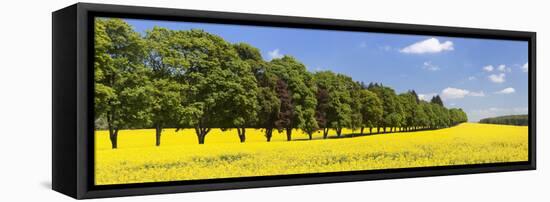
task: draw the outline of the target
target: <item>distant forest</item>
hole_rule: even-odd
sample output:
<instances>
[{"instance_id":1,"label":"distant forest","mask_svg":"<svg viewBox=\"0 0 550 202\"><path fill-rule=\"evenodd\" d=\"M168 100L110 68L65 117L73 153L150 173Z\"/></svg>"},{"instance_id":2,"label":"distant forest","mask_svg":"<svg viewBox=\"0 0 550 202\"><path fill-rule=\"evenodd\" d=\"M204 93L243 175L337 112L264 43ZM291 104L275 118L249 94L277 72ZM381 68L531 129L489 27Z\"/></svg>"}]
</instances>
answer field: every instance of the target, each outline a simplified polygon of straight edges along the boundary
<instances>
[{"instance_id":1,"label":"distant forest","mask_svg":"<svg viewBox=\"0 0 550 202\"><path fill-rule=\"evenodd\" d=\"M503 116L488 118L482 119L478 122L480 123L493 124L514 125L523 126L527 126L529 122L528 119L528 115L509 115L505 116Z\"/></svg>"}]
</instances>

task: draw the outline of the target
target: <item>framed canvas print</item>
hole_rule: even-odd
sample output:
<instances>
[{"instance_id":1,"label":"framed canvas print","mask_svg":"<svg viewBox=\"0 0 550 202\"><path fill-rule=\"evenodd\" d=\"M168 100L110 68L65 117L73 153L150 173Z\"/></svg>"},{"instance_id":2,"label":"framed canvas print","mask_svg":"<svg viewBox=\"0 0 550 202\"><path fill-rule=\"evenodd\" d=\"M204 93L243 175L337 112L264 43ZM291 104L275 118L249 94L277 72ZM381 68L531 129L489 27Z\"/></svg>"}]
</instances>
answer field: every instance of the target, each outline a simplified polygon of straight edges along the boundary
<instances>
[{"instance_id":1,"label":"framed canvas print","mask_svg":"<svg viewBox=\"0 0 550 202\"><path fill-rule=\"evenodd\" d=\"M53 189L75 198L90 198L321 183L524 170L535 170L535 97L536 33L526 32L294 17L79 3L53 13Z\"/></svg>"}]
</instances>

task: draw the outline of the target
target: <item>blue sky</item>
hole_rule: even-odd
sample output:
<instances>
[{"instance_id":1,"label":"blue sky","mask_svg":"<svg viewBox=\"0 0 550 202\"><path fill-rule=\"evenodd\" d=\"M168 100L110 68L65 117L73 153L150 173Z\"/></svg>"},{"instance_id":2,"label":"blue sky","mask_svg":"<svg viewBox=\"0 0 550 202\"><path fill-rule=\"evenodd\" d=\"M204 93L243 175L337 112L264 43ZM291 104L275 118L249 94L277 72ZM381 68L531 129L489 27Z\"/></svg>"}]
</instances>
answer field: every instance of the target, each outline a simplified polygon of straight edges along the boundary
<instances>
[{"instance_id":1,"label":"blue sky","mask_svg":"<svg viewBox=\"0 0 550 202\"><path fill-rule=\"evenodd\" d=\"M234 25L126 19L126 21L142 34L156 26L177 30L200 29L220 36L232 43L245 42L260 49L265 61L288 54L303 62L310 71L329 70L351 76L354 80L366 82L379 82L392 87L399 93L412 89L427 99L436 94L442 95L446 107L456 107L464 109L471 121L477 121L481 118L512 114L526 114L528 105L528 77L527 72L528 42L448 37L338 31Z\"/></svg>"}]
</instances>

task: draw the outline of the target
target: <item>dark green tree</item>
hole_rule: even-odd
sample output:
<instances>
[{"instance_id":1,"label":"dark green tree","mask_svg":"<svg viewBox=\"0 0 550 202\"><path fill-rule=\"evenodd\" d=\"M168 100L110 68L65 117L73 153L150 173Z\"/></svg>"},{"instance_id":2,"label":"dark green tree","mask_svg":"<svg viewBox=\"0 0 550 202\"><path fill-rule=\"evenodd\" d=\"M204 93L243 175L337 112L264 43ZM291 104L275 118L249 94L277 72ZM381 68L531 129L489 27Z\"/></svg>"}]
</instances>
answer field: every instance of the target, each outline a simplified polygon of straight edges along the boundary
<instances>
[{"instance_id":1,"label":"dark green tree","mask_svg":"<svg viewBox=\"0 0 550 202\"><path fill-rule=\"evenodd\" d=\"M292 129L292 122L294 115L294 107L292 104L292 99L286 82L281 79L277 80L275 91L276 89L277 97L280 102L279 112L278 112L276 121L275 122L275 126L278 130L280 132L289 128ZM289 131L287 129L287 141L291 141L291 136Z\"/></svg>"},{"instance_id":2,"label":"dark green tree","mask_svg":"<svg viewBox=\"0 0 550 202\"><path fill-rule=\"evenodd\" d=\"M177 33L164 28L155 27L151 30L147 31L145 38L147 45L147 56L145 62L146 66L150 68L150 77L152 81L152 89L150 96L152 100L151 113L152 120L155 131L156 146L160 146L162 132L165 127L178 127L183 120L184 107L183 104L185 97L184 93L187 87L186 82L183 77L186 69L185 65L187 61L181 57L181 53L178 44L179 39Z\"/></svg>"},{"instance_id":3,"label":"dark green tree","mask_svg":"<svg viewBox=\"0 0 550 202\"><path fill-rule=\"evenodd\" d=\"M94 103L96 120L103 116L106 121L113 150L117 148L118 133L120 129L140 127L144 127L150 124L149 108L151 101L148 94L150 85L147 69L143 66L143 59L145 54L144 43L140 36L125 22L119 19L96 19L95 24L95 35L94 39L95 55L95 73L95 90Z\"/></svg>"},{"instance_id":4,"label":"dark green tree","mask_svg":"<svg viewBox=\"0 0 550 202\"><path fill-rule=\"evenodd\" d=\"M361 134L363 134L364 127L368 127L371 134L372 134L372 128L378 126L382 120L383 116L383 107L382 102L375 93L365 89L360 91L360 98L359 100L361 104L360 112L362 117L363 124L361 128Z\"/></svg>"},{"instance_id":5,"label":"dark green tree","mask_svg":"<svg viewBox=\"0 0 550 202\"><path fill-rule=\"evenodd\" d=\"M394 90L381 84L369 84L368 90L374 93L381 99L383 108L383 114L382 119L378 127L378 132L382 126L384 132L385 134L387 128L390 127L390 132L394 131L395 127L399 127L402 125L403 117L403 110L400 102Z\"/></svg>"},{"instance_id":6,"label":"dark green tree","mask_svg":"<svg viewBox=\"0 0 550 202\"><path fill-rule=\"evenodd\" d=\"M340 136L343 128L352 126L351 120L352 118L352 98L350 92L351 88L350 83L354 82L347 79L350 78L330 71L321 71L314 74L315 81L318 88L325 89L328 91L328 99L326 111L327 121L326 126L329 127L323 129L324 133L328 132L328 128L332 128L336 131L338 137Z\"/></svg>"},{"instance_id":7,"label":"dark green tree","mask_svg":"<svg viewBox=\"0 0 550 202\"><path fill-rule=\"evenodd\" d=\"M275 74L272 73L269 67L269 64L263 61L259 50L245 43L239 43L233 45L238 54L240 59L248 63L257 81L258 114L256 126L265 129L265 136L268 142L271 140L274 128L276 127L275 123L277 120L281 105L281 103L277 95L276 87L278 78ZM241 141L244 141L244 132L242 134Z\"/></svg>"},{"instance_id":8,"label":"dark green tree","mask_svg":"<svg viewBox=\"0 0 550 202\"><path fill-rule=\"evenodd\" d=\"M433 96L431 100L431 103L439 105L443 107L444 107L443 101L442 100L440 96L438 95L434 96Z\"/></svg>"},{"instance_id":9,"label":"dark green tree","mask_svg":"<svg viewBox=\"0 0 550 202\"><path fill-rule=\"evenodd\" d=\"M399 96L401 104L403 111L403 127L405 131L407 131L411 129L411 128L415 126L415 120L417 119L416 115L417 109L418 107L416 94L412 91L408 91L408 92L400 94Z\"/></svg>"},{"instance_id":10,"label":"dark green tree","mask_svg":"<svg viewBox=\"0 0 550 202\"><path fill-rule=\"evenodd\" d=\"M287 139L289 141L291 140L292 132L292 128L301 129L309 135L311 135L318 127L315 117L315 110L317 103L315 93L316 91L312 76L307 70L305 66L293 57L285 56L279 59L274 59L270 62L273 73L288 85L288 92L291 96L292 108L292 118L286 127ZM284 103L283 98L279 97L283 105ZM286 110L282 105L280 110Z\"/></svg>"},{"instance_id":11,"label":"dark green tree","mask_svg":"<svg viewBox=\"0 0 550 202\"><path fill-rule=\"evenodd\" d=\"M319 128L322 129L323 137L325 140L328 136L329 128L328 122L329 98L329 94L328 90L324 87L318 86L317 91L316 97L317 101L316 113L315 115Z\"/></svg>"},{"instance_id":12,"label":"dark green tree","mask_svg":"<svg viewBox=\"0 0 550 202\"><path fill-rule=\"evenodd\" d=\"M237 52L231 44L219 37L200 30L191 30L187 31L176 31L175 35L179 40L173 45L178 48L184 73L182 78L190 85L185 91L186 98L184 103L185 107L183 111L185 125L194 126L199 144L204 144L206 135L210 132L212 127L229 128L237 128L240 141L244 142L245 128L256 122L258 104L257 99L257 82L249 64L241 60Z\"/></svg>"}]
</instances>

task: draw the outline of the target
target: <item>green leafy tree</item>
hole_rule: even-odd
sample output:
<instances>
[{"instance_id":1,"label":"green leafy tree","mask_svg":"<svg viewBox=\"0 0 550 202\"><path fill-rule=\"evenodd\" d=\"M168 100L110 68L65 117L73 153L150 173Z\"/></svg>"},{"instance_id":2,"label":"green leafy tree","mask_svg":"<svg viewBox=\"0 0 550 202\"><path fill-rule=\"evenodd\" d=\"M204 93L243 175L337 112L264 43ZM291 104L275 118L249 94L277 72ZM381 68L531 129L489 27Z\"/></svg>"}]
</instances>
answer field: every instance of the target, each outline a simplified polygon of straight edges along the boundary
<instances>
[{"instance_id":1,"label":"green leafy tree","mask_svg":"<svg viewBox=\"0 0 550 202\"><path fill-rule=\"evenodd\" d=\"M257 82L257 99L258 104L257 121L254 125L265 130L265 136L268 142L270 142L277 118L281 104L277 96L276 85L278 79L271 71L267 63L262 58L259 50L245 43L239 43L233 45L241 60L242 60L249 64ZM245 137L244 135L245 129L243 128L241 133L239 131L241 142L243 142Z\"/></svg>"},{"instance_id":2,"label":"green leafy tree","mask_svg":"<svg viewBox=\"0 0 550 202\"><path fill-rule=\"evenodd\" d=\"M467 122L467 118L466 114L462 109L458 108L451 108L453 109L449 109L449 113L451 121L451 125L457 125L464 122Z\"/></svg>"},{"instance_id":3,"label":"green leafy tree","mask_svg":"<svg viewBox=\"0 0 550 202\"><path fill-rule=\"evenodd\" d=\"M325 140L328 136L329 128L328 122L329 98L329 94L328 90L324 87L318 86L317 91L316 97L317 101L316 113L315 115L319 128L322 129L323 137Z\"/></svg>"},{"instance_id":4,"label":"green leafy tree","mask_svg":"<svg viewBox=\"0 0 550 202\"><path fill-rule=\"evenodd\" d=\"M150 124L149 107L151 100L148 94L150 83L147 70L143 65L143 60L145 54L143 41L139 35L126 23L122 20L118 19L96 19L95 24L95 32L96 36L94 37L95 57L94 69L95 89L94 103L96 120L103 116L106 121L113 150L117 148L118 134L119 130L126 128L144 127Z\"/></svg>"},{"instance_id":5,"label":"green leafy tree","mask_svg":"<svg viewBox=\"0 0 550 202\"><path fill-rule=\"evenodd\" d=\"M233 44L234 48L241 60L248 64L256 80L257 90L256 94L257 100L256 112L254 112L260 116L255 117L251 117L254 113L247 114L247 126L261 125L265 130L265 135L268 142L271 140L280 103L276 95L275 86L276 79L275 75L269 72L268 65L263 60L259 50L251 45L244 43ZM245 135L246 129L245 127L237 128L240 141L244 142L246 137Z\"/></svg>"},{"instance_id":6,"label":"green leafy tree","mask_svg":"<svg viewBox=\"0 0 550 202\"><path fill-rule=\"evenodd\" d=\"M405 131L409 131L411 127L415 126L415 119L417 119L416 114L418 106L417 101L416 93L412 93L415 91L408 91L408 92L400 94L399 97L403 111L403 127Z\"/></svg>"},{"instance_id":7,"label":"green leafy tree","mask_svg":"<svg viewBox=\"0 0 550 202\"><path fill-rule=\"evenodd\" d=\"M368 127L371 134L372 134L372 128L377 127L382 120L383 116L383 107L381 99L379 99L377 95L369 90L364 89L360 91L360 97L359 101L361 104L360 112L362 117L363 124L361 128L361 134L363 134L364 127Z\"/></svg>"},{"instance_id":8,"label":"green leafy tree","mask_svg":"<svg viewBox=\"0 0 550 202\"><path fill-rule=\"evenodd\" d=\"M428 110L426 108L428 104L424 101L419 101L418 105L415 109L414 116L414 124L415 130L420 129L422 129L430 125L430 121L426 110Z\"/></svg>"},{"instance_id":9,"label":"green leafy tree","mask_svg":"<svg viewBox=\"0 0 550 202\"><path fill-rule=\"evenodd\" d=\"M448 127L449 125L450 119L448 110L437 103L432 103L432 109L434 113L434 127L437 128L441 128Z\"/></svg>"},{"instance_id":10,"label":"green leafy tree","mask_svg":"<svg viewBox=\"0 0 550 202\"><path fill-rule=\"evenodd\" d=\"M155 136L156 140L155 145L160 147L163 128L168 127L178 127L183 119L184 108L183 103L185 97L184 94L186 87L186 83L183 79L186 61L181 57L181 53L178 47L178 39L175 31L171 31L164 28L155 27L147 32L145 39L147 43L147 55L145 63L151 72L150 77L152 81L152 89L150 96L152 100L151 111L152 122L155 128Z\"/></svg>"},{"instance_id":11,"label":"green leafy tree","mask_svg":"<svg viewBox=\"0 0 550 202\"><path fill-rule=\"evenodd\" d=\"M352 98L350 93L352 86L349 85L354 82L350 80L345 75L336 74L330 71L319 71L321 72L316 72L314 76L317 87L321 89L326 89L328 92L328 100L326 110L327 123L324 125L328 128L323 130L325 135L329 128L333 128L336 132L337 136L341 136L342 128L352 126Z\"/></svg>"},{"instance_id":12,"label":"green leafy tree","mask_svg":"<svg viewBox=\"0 0 550 202\"><path fill-rule=\"evenodd\" d=\"M265 135L267 142L270 142L273 134L273 131L276 127L276 121L278 120L278 116L280 111L281 103L274 88L268 86L264 86L259 88L258 99L259 106L258 119L258 126L263 128L265 131Z\"/></svg>"},{"instance_id":13,"label":"green leafy tree","mask_svg":"<svg viewBox=\"0 0 550 202\"><path fill-rule=\"evenodd\" d=\"M439 105L442 107L444 107L443 101L442 100L440 96L438 95L437 95L433 97L432 96L431 103Z\"/></svg>"},{"instance_id":14,"label":"green leafy tree","mask_svg":"<svg viewBox=\"0 0 550 202\"><path fill-rule=\"evenodd\" d=\"M381 99L383 108L383 114L382 119L378 127L378 131L380 131L380 127L382 127L385 134L387 128L390 127L390 133L397 127L401 126L403 118L403 110L400 102L394 90L381 84L371 83L367 89L375 94Z\"/></svg>"},{"instance_id":15,"label":"green leafy tree","mask_svg":"<svg viewBox=\"0 0 550 202\"><path fill-rule=\"evenodd\" d=\"M348 77L344 79L345 83L351 99L349 104L351 109L350 118L350 125L345 127L348 127L352 129L352 134L350 135L353 135L355 130L359 129L363 130L364 129L364 125L363 114L361 113L363 106L363 104L361 100L362 98L362 92L363 88L359 82L356 82L350 77L345 76Z\"/></svg>"},{"instance_id":16,"label":"green leafy tree","mask_svg":"<svg viewBox=\"0 0 550 202\"><path fill-rule=\"evenodd\" d=\"M427 103L426 106L425 110L428 117L428 124L429 122L428 128L433 129L435 129L438 123L438 116L436 112L436 108L439 105L431 103Z\"/></svg>"},{"instance_id":17,"label":"green leafy tree","mask_svg":"<svg viewBox=\"0 0 550 202\"><path fill-rule=\"evenodd\" d=\"M257 89L256 80L251 70L250 65L240 59L238 53L231 44L219 37L200 30L191 30L187 31L176 31L175 36L179 40L171 44L178 49L180 62L184 68L182 78L190 86L185 91L186 98L184 104L183 114L185 118L184 123L195 128L199 144L204 144L206 135L211 131L212 127L229 128L237 128L239 137L244 143L245 128L251 126L257 116Z\"/></svg>"},{"instance_id":18,"label":"green leafy tree","mask_svg":"<svg viewBox=\"0 0 550 202\"><path fill-rule=\"evenodd\" d=\"M315 110L317 103L315 94L316 90L311 74L307 71L305 66L294 58L289 56L285 56L279 59L274 59L270 62L273 73L288 85L287 91L291 98L292 110L292 117L287 124L284 125L287 135L287 140L290 141L292 134L292 129L295 128L303 130L310 136L318 127L315 117ZM281 105L286 104L284 99L280 97L281 101ZM291 107L285 107L281 106L281 110L287 110Z\"/></svg>"}]
</instances>

